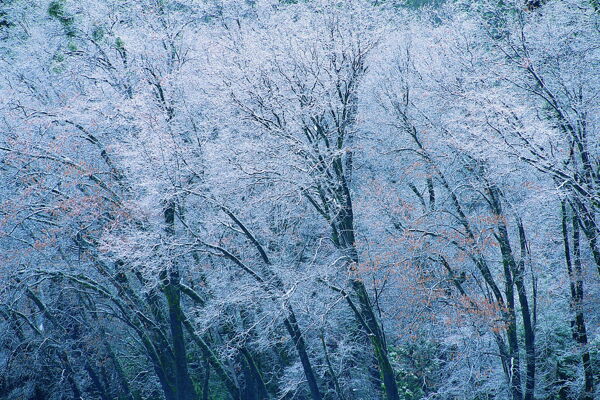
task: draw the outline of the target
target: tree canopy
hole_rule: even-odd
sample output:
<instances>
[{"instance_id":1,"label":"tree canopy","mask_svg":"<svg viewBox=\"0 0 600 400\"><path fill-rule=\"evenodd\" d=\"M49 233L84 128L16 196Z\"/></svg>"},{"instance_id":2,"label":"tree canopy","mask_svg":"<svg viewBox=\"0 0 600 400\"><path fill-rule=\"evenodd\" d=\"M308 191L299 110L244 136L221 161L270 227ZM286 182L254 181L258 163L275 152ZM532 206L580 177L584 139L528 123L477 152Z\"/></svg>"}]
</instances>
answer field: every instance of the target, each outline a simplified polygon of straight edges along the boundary
<instances>
[{"instance_id":1,"label":"tree canopy","mask_svg":"<svg viewBox=\"0 0 600 400\"><path fill-rule=\"evenodd\" d=\"M367 1L361 0L5 0L0 3L0 399L199 400L217 399L404 400L592 400L600 397L600 6L596 0Z\"/></svg>"}]
</instances>

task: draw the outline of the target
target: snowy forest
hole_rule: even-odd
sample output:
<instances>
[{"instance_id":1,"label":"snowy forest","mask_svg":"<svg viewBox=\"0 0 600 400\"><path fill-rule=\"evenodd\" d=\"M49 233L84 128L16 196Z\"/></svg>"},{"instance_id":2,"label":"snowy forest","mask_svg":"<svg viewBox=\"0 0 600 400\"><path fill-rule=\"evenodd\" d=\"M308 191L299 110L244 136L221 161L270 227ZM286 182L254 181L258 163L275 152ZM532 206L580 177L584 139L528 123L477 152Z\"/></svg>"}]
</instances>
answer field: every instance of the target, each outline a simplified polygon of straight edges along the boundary
<instances>
[{"instance_id":1,"label":"snowy forest","mask_svg":"<svg viewBox=\"0 0 600 400\"><path fill-rule=\"evenodd\" d=\"M0 0L0 400L589 400L600 399L600 1L589 0Z\"/></svg>"}]
</instances>

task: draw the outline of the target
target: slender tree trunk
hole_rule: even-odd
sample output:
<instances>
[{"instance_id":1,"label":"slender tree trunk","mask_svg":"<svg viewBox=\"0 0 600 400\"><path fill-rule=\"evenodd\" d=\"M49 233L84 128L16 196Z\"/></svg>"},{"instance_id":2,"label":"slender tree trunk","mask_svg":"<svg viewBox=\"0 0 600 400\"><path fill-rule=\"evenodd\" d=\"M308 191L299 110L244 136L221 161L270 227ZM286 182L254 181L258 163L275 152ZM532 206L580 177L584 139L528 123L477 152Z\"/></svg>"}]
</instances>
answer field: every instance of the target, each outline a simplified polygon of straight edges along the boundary
<instances>
[{"instance_id":1,"label":"slender tree trunk","mask_svg":"<svg viewBox=\"0 0 600 400\"><path fill-rule=\"evenodd\" d=\"M255 383L257 400L264 400L269 398L268 392L261 373L252 355L248 349L243 346L240 351L244 358L248 366L248 368Z\"/></svg>"},{"instance_id":2,"label":"slender tree trunk","mask_svg":"<svg viewBox=\"0 0 600 400\"><path fill-rule=\"evenodd\" d=\"M381 378L383 382L385 395L388 400L398 400L400 399L394 370L389 360L387 348L383 332L376 315L367 290L361 279L352 279L352 288L359 301L360 313L368 329L367 333L373 347L375 357L378 365ZM338 230L342 240L340 244L344 246L354 264L358 266L358 254L355 244L355 239L351 204L348 196L348 213L342 224Z\"/></svg>"},{"instance_id":3,"label":"slender tree trunk","mask_svg":"<svg viewBox=\"0 0 600 400\"><path fill-rule=\"evenodd\" d=\"M506 284L506 294L507 306L508 308L505 314L507 325L508 353L509 358L507 361L510 373L509 378L509 383L512 399L513 400L522 400L523 396L521 384L521 373L518 341L516 321L514 291L512 279L509 271L507 274L505 270Z\"/></svg>"},{"instance_id":4,"label":"slender tree trunk","mask_svg":"<svg viewBox=\"0 0 600 400\"><path fill-rule=\"evenodd\" d=\"M255 280L261 284L264 289L272 298L274 302L278 302L278 294L284 286L281 280L270 268L272 264L267 253L263 247L250 231L231 211L224 207L222 209L240 228L246 236L257 249L266 267L263 272L268 277L265 279L260 275L248 267L240 260L232 254L222 248L216 247L224 256L234 262L244 270L252 275ZM296 350L297 350L310 391L312 400L321 400L322 396L319 389L318 382L308 355L304 338L300 329L292 306L287 302L285 306L287 310L288 314L284 321L284 325L291 337Z\"/></svg>"},{"instance_id":5,"label":"slender tree trunk","mask_svg":"<svg viewBox=\"0 0 600 400\"><path fill-rule=\"evenodd\" d=\"M166 399L169 400L176 400L173 382L174 378L170 373L174 369L172 368L173 358L168 343L163 333L158 327L149 325L147 321L136 319L136 313L143 313L146 309L141 298L132 289L126 274L122 271L112 274L105 270L100 263L97 263L98 271L103 275L109 278L119 293L119 298L121 298L127 306L121 306L124 313L130 309L132 313L131 323L139 337L149 357ZM163 314L158 314L153 313L151 314L158 318ZM153 299L147 297L148 302ZM120 266L120 261L115 265ZM150 304L150 309L155 308ZM159 318L156 323L161 323Z\"/></svg>"},{"instance_id":6,"label":"slender tree trunk","mask_svg":"<svg viewBox=\"0 0 600 400\"><path fill-rule=\"evenodd\" d=\"M369 298L367 290L362 281L353 280L352 286L359 300L361 312L370 332L368 332L369 338L373 347L383 383L387 400L399 400L399 394L395 374L388 357L388 353L384 338Z\"/></svg>"},{"instance_id":7,"label":"slender tree trunk","mask_svg":"<svg viewBox=\"0 0 600 400\"><path fill-rule=\"evenodd\" d=\"M202 396L202 400L207 400L209 399L210 389L210 370L211 368L209 359L205 355L204 360L204 373L203 377Z\"/></svg>"},{"instance_id":8,"label":"slender tree trunk","mask_svg":"<svg viewBox=\"0 0 600 400\"><path fill-rule=\"evenodd\" d=\"M517 276L517 268L512 251L506 225L505 226L500 196L498 190L492 186L487 189L490 199L491 208L497 221L497 238L501 251L505 285L505 290L506 308L505 315L507 326L507 333L509 360L507 360L510 372L509 379L509 383L511 394L513 400L523 400L523 394L521 380L521 373L516 313L515 294L515 279L520 279ZM523 286L523 295L525 295Z\"/></svg>"},{"instance_id":9,"label":"slender tree trunk","mask_svg":"<svg viewBox=\"0 0 600 400\"><path fill-rule=\"evenodd\" d=\"M88 374L101 400L110 400L110 396L106 392L105 388L100 379L98 375L94 370L90 363L86 360L85 365L84 363L84 368Z\"/></svg>"},{"instance_id":10,"label":"slender tree trunk","mask_svg":"<svg viewBox=\"0 0 600 400\"><path fill-rule=\"evenodd\" d=\"M521 253L521 257L520 262L516 264L517 270L514 278L521 308L521 314L523 323L526 358L526 372L525 395L525 400L534 400L535 392L536 359L535 340L535 328L532 320L532 316L529 304L524 280L525 268L525 262L528 251L524 228L519 220L518 225Z\"/></svg>"},{"instance_id":11,"label":"slender tree trunk","mask_svg":"<svg viewBox=\"0 0 600 400\"><path fill-rule=\"evenodd\" d=\"M175 284L171 281L164 289L166 299L169 311L169 319L173 346L175 370L175 377L176 395L178 400L194 400L198 397L189 375L186 348L181 316L180 293ZM178 279L175 273L171 273L170 279Z\"/></svg>"},{"instance_id":12,"label":"slender tree trunk","mask_svg":"<svg viewBox=\"0 0 600 400\"><path fill-rule=\"evenodd\" d=\"M66 351L60 348L57 352L58 356L62 363L66 372L67 379L73 393L74 398L78 399L82 397L82 393L74 377L75 373L72 367L72 364ZM62 325L57 322L46 306L42 301L31 289L27 288L26 294L34 303L43 315L58 329L63 329Z\"/></svg>"},{"instance_id":13,"label":"slender tree trunk","mask_svg":"<svg viewBox=\"0 0 600 400\"><path fill-rule=\"evenodd\" d=\"M337 375L334 370L330 360L329 353L326 345L324 333L322 331L320 337L323 350L324 354L329 373L331 376L331 382L333 383L333 387L339 400L345 400Z\"/></svg>"},{"instance_id":14,"label":"slender tree trunk","mask_svg":"<svg viewBox=\"0 0 600 400\"><path fill-rule=\"evenodd\" d=\"M296 349L299 355L300 359L309 387L311 394L311 398L314 400L321 400L322 398L317 382L306 348L306 344L299 328L294 314L292 314L284 320L285 326L291 336Z\"/></svg>"},{"instance_id":15,"label":"slender tree trunk","mask_svg":"<svg viewBox=\"0 0 600 400\"><path fill-rule=\"evenodd\" d=\"M177 400L194 400L198 397L193 384L189 375L187 356L182 320L181 301L181 294L178 284L180 279L175 259L170 269L171 270L163 272L167 282L163 289L166 299L168 308L170 329L174 355L175 377L176 396ZM164 212L167 235L174 235L175 204L170 202Z\"/></svg>"},{"instance_id":16,"label":"slender tree trunk","mask_svg":"<svg viewBox=\"0 0 600 400\"><path fill-rule=\"evenodd\" d=\"M240 399L240 394L239 389L235 381L228 374L225 367L204 341L194 330L192 325L185 315L182 315L183 323L186 330L210 364L224 384L233 399Z\"/></svg>"},{"instance_id":17,"label":"slender tree trunk","mask_svg":"<svg viewBox=\"0 0 600 400\"><path fill-rule=\"evenodd\" d=\"M573 248L572 253L572 259L568 236L567 212L564 200L561 205L562 213L562 230L567 270L570 280L571 304L576 317L573 326L573 336L575 340L582 348L582 361L584 372L584 394L581 400L592 400L594 393L594 379L589 351L587 348L588 341L585 320L583 310L583 285L580 246L580 240L579 219L575 210L573 210L572 225Z\"/></svg>"},{"instance_id":18,"label":"slender tree trunk","mask_svg":"<svg viewBox=\"0 0 600 400\"><path fill-rule=\"evenodd\" d=\"M598 243L598 239L600 235L600 229L598 226L594 213L597 207L593 203L593 201L586 202L589 204L584 203L580 200L576 200L577 210L573 209L573 214L577 214L577 221L584 227L583 232L588 240L589 247L591 251L599 276L600 274L600 249Z\"/></svg>"}]
</instances>

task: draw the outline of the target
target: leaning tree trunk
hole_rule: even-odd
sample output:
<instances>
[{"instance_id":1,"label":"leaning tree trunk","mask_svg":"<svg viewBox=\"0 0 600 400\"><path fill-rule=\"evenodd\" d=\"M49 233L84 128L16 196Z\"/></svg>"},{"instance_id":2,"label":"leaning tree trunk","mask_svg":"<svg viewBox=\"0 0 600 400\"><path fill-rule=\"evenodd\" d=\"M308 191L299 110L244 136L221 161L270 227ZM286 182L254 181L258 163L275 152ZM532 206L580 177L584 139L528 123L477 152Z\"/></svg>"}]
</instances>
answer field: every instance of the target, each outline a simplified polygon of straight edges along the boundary
<instances>
[{"instance_id":1,"label":"leaning tree trunk","mask_svg":"<svg viewBox=\"0 0 600 400\"><path fill-rule=\"evenodd\" d=\"M383 384L385 395L388 400L398 400L400 399L394 370L389 360L387 347L381 326L376 315L367 290L362 280L356 278L351 281L353 290L358 300L360 308L360 316L364 321L374 352ZM346 252L353 264L358 266L359 260L355 237L352 199L343 174L339 174L342 176L341 189L343 195L339 196L345 200L345 206L339 211L336 232L337 236L334 240L342 251Z\"/></svg>"}]
</instances>

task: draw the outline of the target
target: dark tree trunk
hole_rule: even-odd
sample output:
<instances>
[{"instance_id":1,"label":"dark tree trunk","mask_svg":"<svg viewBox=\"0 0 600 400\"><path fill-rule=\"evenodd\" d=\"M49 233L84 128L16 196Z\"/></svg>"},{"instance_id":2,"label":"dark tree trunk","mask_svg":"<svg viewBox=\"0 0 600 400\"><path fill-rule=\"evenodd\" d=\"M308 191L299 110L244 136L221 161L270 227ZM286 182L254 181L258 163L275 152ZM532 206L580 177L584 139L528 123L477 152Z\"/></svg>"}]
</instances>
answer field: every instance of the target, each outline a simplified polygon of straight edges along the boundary
<instances>
[{"instance_id":1,"label":"dark tree trunk","mask_svg":"<svg viewBox=\"0 0 600 400\"><path fill-rule=\"evenodd\" d=\"M305 341L299 328L294 314L290 314L290 316L283 321L287 330L292 338L294 345L299 355L300 359L309 387L312 400L321 400L322 398L318 385L307 351Z\"/></svg>"},{"instance_id":2,"label":"dark tree trunk","mask_svg":"<svg viewBox=\"0 0 600 400\"><path fill-rule=\"evenodd\" d=\"M530 308L524 281L525 267L525 261L527 257L528 247L523 226L519 220L518 224L521 252L521 259L517 266L517 270L514 278L517 289L521 310L521 314L523 323L526 358L526 372L525 395L525 400L534 400L535 390L536 360L535 337L535 328L532 319L532 314Z\"/></svg>"},{"instance_id":3,"label":"dark tree trunk","mask_svg":"<svg viewBox=\"0 0 600 400\"><path fill-rule=\"evenodd\" d=\"M370 299L367 289L361 279L352 279L352 288L358 300L360 310L360 314L366 325L368 331L366 332L373 347L375 357L383 383L385 395L388 400L399 400L400 398L394 370L389 360L387 348L384 335ZM341 249L347 253L352 262L351 266L355 266L359 264L358 252L356 248L353 215L353 208L350 193L344 182L342 186L346 206L341 209L338 224L337 231L339 236L338 243Z\"/></svg>"},{"instance_id":4,"label":"dark tree trunk","mask_svg":"<svg viewBox=\"0 0 600 400\"><path fill-rule=\"evenodd\" d=\"M570 280L571 305L575 315L575 320L573 324L573 338L582 347L582 361L584 372L584 392L582 400L592 400L594 395L594 379L589 351L587 348L588 341L585 320L583 310L583 281L580 248L580 238L579 219L575 210L573 210L572 223L572 235L573 241L572 258L569 241L566 206L564 200L561 205L562 215L562 230L567 270Z\"/></svg>"},{"instance_id":5,"label":"dark tree trunk","mask_svg":"<svg viewBox=\"0 0 600 400\"><path fill-rule=\"evenodd\" d=\"M180 278L175 259L172 264L163 274L166 279L166 283L163 289L166 298L169 316L169 323L173 348L175 372L175 391L177 400L194 400L198 397L193 384L189 375L186 347L182 320L181 301L181 293L178 285ZM174 235L175 209L175 204L170 201L164 212L165 224L166 226L165 230L168 235Z\"/></svg>"}]
</instances>

